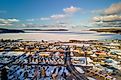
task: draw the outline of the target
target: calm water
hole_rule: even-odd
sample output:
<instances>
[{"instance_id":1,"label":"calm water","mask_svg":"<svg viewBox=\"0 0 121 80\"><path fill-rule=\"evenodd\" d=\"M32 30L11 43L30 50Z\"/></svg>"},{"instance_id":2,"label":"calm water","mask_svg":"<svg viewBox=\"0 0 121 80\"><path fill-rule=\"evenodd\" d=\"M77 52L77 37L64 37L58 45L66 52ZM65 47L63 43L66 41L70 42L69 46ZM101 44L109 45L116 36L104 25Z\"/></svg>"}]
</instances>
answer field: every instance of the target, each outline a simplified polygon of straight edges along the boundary
<instances>
[{"instance_id":1,"label":"calm water","mask_svg":"<svg viewBox=\"0 0 121 80\"><path fill-rule=\"evenodd\" d=\"M80 31L76 32L72 31L68 31L62 32L63 31L56 32L58 31L52 32L53 31L49 31L47 32L42 32L28 33L14 33L0 34L0 38L7 39L16 39L31 40L59 40L66 41L71 39L84 40L95 40L110 39L121 39L121 35L119 34L105 33L100 33L89 31Z\"/></svg>"}]
</instances>

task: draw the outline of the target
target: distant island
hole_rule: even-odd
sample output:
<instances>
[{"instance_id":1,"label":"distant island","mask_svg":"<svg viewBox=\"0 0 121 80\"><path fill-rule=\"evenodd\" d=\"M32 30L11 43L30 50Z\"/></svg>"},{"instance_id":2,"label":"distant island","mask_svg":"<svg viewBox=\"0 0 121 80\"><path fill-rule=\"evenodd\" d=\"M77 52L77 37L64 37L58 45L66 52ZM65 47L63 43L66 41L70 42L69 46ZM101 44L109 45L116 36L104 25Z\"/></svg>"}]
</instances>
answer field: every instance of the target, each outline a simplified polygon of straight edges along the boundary
<instances>
[{"instance_id":1,"label":"distant island","mask_svg":"<svg viewBox=\"0 0 121 80\"><path fill-rule=\"evenodd\" d=\"M105 32L112 33L121 34L121 28L108 28L106 29L91 29L88 31L92 31L101 32Z\"/></svg>"},{"instance_id":2,"label":"distant island","mask_svg":"<svg viewBox=\"0 0 121 80\"><path fill-rule=\"evenodd\" d=\"M0 28L0 33L24 33L24 31L22 30L12 29L8 29Z\"/></svg>"},{"instance_id":3,"label":"distant island","mask_svg":"<svg viewBox=\"0 0 121 80\"><path fill-rule=\"evenodd\" d=\"M23 29L21 30L28 31L69 31L66 29Z\"/></svg>"},{"instance_id":4,"label":"distant island","mask_svg":"<svg viewBox=\"0 0 121 80\"><path fill-rule=\"evenodd\" d=\"M29 32L33 31L69 31L66 29L20 29L22 30L16 29L10 29L0 28L0 33L27 33L27 31L31 31ZM33 33L34 32L32 32L32 33Z\"/></svg>"}]
</instances>

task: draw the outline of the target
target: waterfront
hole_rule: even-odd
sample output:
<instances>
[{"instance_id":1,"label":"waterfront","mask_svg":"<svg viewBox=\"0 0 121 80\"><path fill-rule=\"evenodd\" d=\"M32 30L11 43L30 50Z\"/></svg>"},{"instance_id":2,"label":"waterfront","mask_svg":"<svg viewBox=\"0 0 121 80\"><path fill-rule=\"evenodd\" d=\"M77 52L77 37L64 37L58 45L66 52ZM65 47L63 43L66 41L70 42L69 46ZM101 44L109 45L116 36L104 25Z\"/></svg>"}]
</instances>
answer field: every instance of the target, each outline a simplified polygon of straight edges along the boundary
<instances>
[{"instance_id":1,"label":"waterfront","mask_svg":"<svg viewBox=\"0 0 121 80\"><path fill-rule=\"evenodd\" d=\"M47 31L49 32L43 31L45 32L41 32L27 33L12 33L0 34L0 38L3 39L1 38L6 39L16 39L31 40L39 41L42 40L56 40L60 41L58 40L62 41L60 40L66 41L75 39L78 40L97 40L112 39L121 39L121 35L120 34L106 33L99 33L91 31L81 31L77 32L71 31L63 31L65 32L61 31Z\"/></svg>"}]
</instances>

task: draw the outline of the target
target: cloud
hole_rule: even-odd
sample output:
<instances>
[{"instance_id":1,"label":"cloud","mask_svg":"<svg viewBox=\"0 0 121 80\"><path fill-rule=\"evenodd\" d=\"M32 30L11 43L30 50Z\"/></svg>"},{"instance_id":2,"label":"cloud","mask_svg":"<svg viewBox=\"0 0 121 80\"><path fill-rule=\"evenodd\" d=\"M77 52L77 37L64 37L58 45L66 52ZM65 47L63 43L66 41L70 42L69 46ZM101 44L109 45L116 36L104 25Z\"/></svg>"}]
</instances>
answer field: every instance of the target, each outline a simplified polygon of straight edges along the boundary
<instances>
[{"instance_id":1,"label":"cloud","mask_svg":"<svg viewBox=\"0 0 121 80\"><path fill-rule=\"evenodd\" d=\"M72 6L68 8L64 8L62 12L63 13L57 14L53 14L47 17L44 17L32 19L27 19L27 21L41 21L39 20L43 21L47 21L49 20L56 21L62 21L60 20L64 21L65 18L65 21L67 17L68 18L72 16L74 12L75 14L77 12L81 9L73 6Z\"/></svg>"},{"instance_id":2,"label":"cloud","mask_svg":"<svg viewBox=\"0 0 121 80\"><path fill-rule=\"evenodd\" d=\"M95 17L94 16L92 20L94 21L95 25L97 25L97 26L103 26L103 27L121 27L121 2L120 3L116 3L109 6L108 8L105 9L102 9L102 10L101 9L99 10L99 16L95 16ZM101 10L101 11L100 11ZM95 11L96 12L96 11ZM97 11L98 12L98 11Z\"/></svg>"},{"instance_id":3,"label":"cloud","mask_svg":"<svg viewBox=\"0 0 121 80\"><path fill-rule=\"evenodd\" d=\"M65 8L63 9L63 13L61 14L56 14L49 16L51 17L40 18L40 20L58 20L66 18L71 16L72 14L77 12L80 11L80 8L79 8L72 6L68 7L70 8Z\"/></svg>"},{"instance_id":4,"label":"cloud","mask_svg":"<svg viewBox=\"0 0 121 80\"><path fill-rule=\"evenodd\" d=\"M97 26L100 27L98 26L105 27L121 27L121 22L120 21L118 22L96 22L93 24Z\"/></svg>"},{"instance_id":5,"label":"cloud","mask_svg":"<svg viewBox=\"0 0 121 80\"><path fill-rule=\"evenodd\" d=\"M104 10L100 9L95 9L97 10L92 10L91 13L96 14L102 14Z\"/></svg>"},{"instance_id":6,"label":"cloud","mask_svg":"<svg viewBox=\"0 0 121 80\"><path fill-rule=\"evenodd\" d=\"M11 26L13 24L6 24L0 23L0 26Z\"/></svg>"},{"instance_id":7,"label":"cloud","mask_svg":"<svg viewBox=\"0 0 121 80\"><path fill-rule=\"evenodd\" d=\"M117 15L121 14L121 2L119 3L117 3L113 4L107 8L105 9L100 9L92 10L91 13L97 13L101 15Z\"/></svg>"},{"instance_id":8,"label":"cloud","mask_svg":"<svg viewBox=\"0 0 121 80\"><path fill-rule=\"evenodd\" d=\"M45 21L46 20L50 20L50 18L46 17L47 18L42 17L44 18L40 18L40 20Z\"/></svg>"},{"instance_id":9,"label":"cloud","mask_svg":"<svg viewBox=\"0 0 121 80\"><path fill-rule=\"evenodd\" d=\"M102 21L105 22L112 22L121 21L121 16L115 15L108 15L106 16L98 16L93 18L93 21L98 22Z\"/></svg>"},{"instance_id":10,"label":"cloud","mask_svg":"<svg viewBox=\"0 0 121 80\"><path fill-rule=\"evenodd\" d=\"M16 19L12 18L14 19L7 19L7 21L12 22L20 22L18 21L20 20Z\"/></svg>"},{"instance_id":11,"label":"cloud","mask_svg":"<svg viewBox=\"0 0 121 80\"><path fill-rule=\"evenodd\" d=\"M64 8L63 11L67 13L74 13L79 11L81 9L73 6L68 7L70 8Z\"/></svg>"},{"instance_id":12,"label":"cloud","mask_svg":"<svg viewBox=\"0 0 121 80\"><path fill-rule=\"evenodd\" d=\"M9 25L13 25L11 24L21 21L19 20L14 18L10 19L2 19L1 17L0 22L1 27L2 26L7 25L8 26Z\"/></svg>"},{"instance_id":13,"label":"cloud","mask_svg":"<svg viewBox=\"0 0 121 80\"><path fill-rule=\"evenodd\" d=\"M121 16L117 15L107 15L105 16L98 16L93 18L93 22L94 20L95 25L99 26L108 27L121 27Z\"/></svg>"},{"instance_id":14,"label":"cloud","mask_svg":"<svg viewBox=\"0 0 121 80\"><path fill-rule=\"evenodd\" d=\"M95 22L98 22L102 20L102 16L95 16L95 18L94 16L92 20Z\"/></svg>"},{"instance_id":15,"label":"cloud","mask_svg":"<svg viewBox=\"0 0 121 80\"><path fill-rule=\"evenodd\" d=\"M62 19L68 16L65 14L58 14L50 16L50 18L55 20Z\"/></svg>"},{"instance_id":16,"label":"cloud","mask_svg":"<svg viewBox=\"0 0 121 80\"><path fill-rule=\"evenodd\" d=\"M119 14L121 13L121 2L119 3L113 4L108 8L104 10L104 14L110 15Z\"/></svg>"},{"instance_id":17,"label":"cloud","mask_svg":"<svg viewBox=\"0 0 121 80\"><path fill-rule=\"evenodd\" d=\"M35 19L28 19L25 21L35 21Z\"/></svg>"},{"instance_id":18,"label":"cloud","mask_svg":"<svg viewBox=\"0 0 121 80\"><path fill-rule=\"evenodd\" d=\"M58 20L63 19L69 16L68 14L55 14L53 15L49 16L51 17L43 17L39 19L43 21L52 20Z\"/></svg>"},{"instance_id":19,"label":"cloud","mask_svg":"<svg viewBox=\"0 0 121 80\"><path fill-rule=\"evenodd\" d=\"M18 21L20 20L16 19L12 18L14 19L0 19L0 23L9 23L20 22Z\"/></svg>"}]
</instances>

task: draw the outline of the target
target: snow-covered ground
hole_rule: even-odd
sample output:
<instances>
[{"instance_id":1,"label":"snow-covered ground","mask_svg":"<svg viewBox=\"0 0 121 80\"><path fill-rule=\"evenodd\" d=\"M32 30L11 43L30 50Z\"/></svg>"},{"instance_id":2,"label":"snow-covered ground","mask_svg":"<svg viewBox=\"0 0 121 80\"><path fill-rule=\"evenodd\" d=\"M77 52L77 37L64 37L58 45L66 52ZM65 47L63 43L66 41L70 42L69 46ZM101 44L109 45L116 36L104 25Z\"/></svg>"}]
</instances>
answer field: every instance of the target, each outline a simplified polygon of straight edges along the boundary
<instances>
[{"instance_id":1,"label":"snow-covered ground","mask_svg":"<svg viewBox=\"0 0 121 80\"><path fill-rule=\"evenodd\" d=\"M75 40L75 39L78 40L92 40L104 38L106 36L100 36L94 33L84 32L42 32L40 33L14 33L0 34L0 38L7 39L20 39L33 41L33 40L37 41L44 40L54 40L59 41L57 40L62 41ZM106 37L108 37L107 35Z\"/></svg>"}]
</instances>

